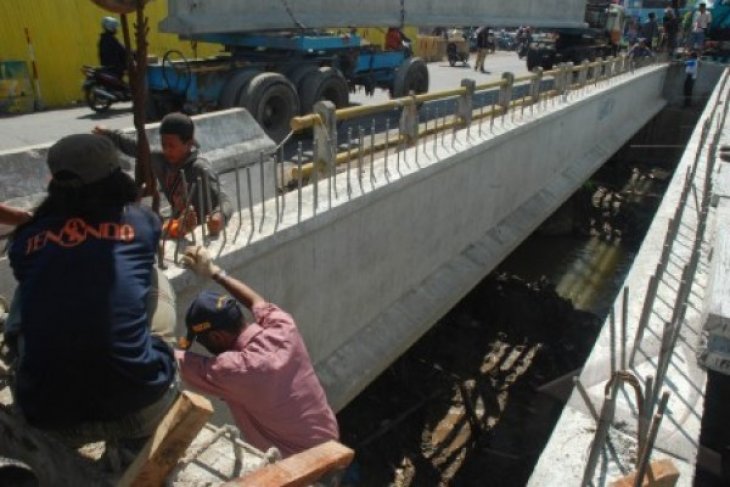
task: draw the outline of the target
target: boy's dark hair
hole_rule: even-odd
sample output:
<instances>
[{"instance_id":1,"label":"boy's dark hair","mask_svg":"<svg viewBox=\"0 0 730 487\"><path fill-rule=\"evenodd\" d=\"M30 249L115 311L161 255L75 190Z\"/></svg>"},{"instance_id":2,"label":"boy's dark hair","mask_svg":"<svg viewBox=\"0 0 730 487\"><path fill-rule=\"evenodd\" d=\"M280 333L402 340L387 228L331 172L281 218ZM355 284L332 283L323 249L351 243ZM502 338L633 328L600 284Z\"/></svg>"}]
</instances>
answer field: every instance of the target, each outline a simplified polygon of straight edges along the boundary
<instances>
[{"instance_id":1,"label":"boy's dark hair","mask_svg":"<svg viewBox=\"0 0 730 487\"><path fill-rule=\"evenodd\" d=\"M194 138L194 124L190 117L180 112L175 112L167 115L162 119L159 130L160 135L169 134L179 136L183 142L188 142Z\"/></svg>"}]
</instances>

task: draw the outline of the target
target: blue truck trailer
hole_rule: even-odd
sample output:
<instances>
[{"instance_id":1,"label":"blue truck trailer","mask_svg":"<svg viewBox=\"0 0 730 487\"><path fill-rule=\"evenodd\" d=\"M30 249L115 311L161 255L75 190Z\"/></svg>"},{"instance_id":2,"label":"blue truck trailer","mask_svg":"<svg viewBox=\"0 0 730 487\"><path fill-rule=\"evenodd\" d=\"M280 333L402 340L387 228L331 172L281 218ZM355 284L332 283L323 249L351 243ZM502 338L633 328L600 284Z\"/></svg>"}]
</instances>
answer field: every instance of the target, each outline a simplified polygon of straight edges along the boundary
<instances>
[{"instance_id":1,"label":"blue truck trailer","mask_svg":"<svg viewBox=\"0 0 730 487\"><path fill-rule=\"evenodd\" d=\"M393 97L428 92L429 76L425 61L411 54L410 49L386 50L366 43L355 33L344 35L313 31L294 31L288 32L203 34L195 36L195 40L221 44L225 49L224 54L212 58L186 59L178 51L170 51L159 61L148 66L148 118L155 119L175 110L197 113L218 109L241 107L247 108L271 138L278 141L285 137L289 130L289 122L292 117L311 112L314 103L325 98L339 107L348 106L350 92L360 87L371 95L376 88L387 89Z\"/></svg>"}]
</instances>

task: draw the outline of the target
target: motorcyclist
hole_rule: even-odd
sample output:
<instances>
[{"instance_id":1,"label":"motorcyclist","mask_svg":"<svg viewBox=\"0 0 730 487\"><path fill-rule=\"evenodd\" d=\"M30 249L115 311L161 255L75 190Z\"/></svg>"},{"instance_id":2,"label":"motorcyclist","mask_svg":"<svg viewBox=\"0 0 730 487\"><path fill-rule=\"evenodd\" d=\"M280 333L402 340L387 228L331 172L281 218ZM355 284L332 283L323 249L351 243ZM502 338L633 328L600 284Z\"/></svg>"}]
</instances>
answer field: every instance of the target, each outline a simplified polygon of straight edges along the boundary
<instances>
[{"instance_id":1,"label":"motorcyclist","mask_svg":"<svg viewBox=\"0 0 730 487\"><path fill-rule=\"evenodd\" d=\"M119 41L115 36L119 23L118 19L108 16L102 19L102 26L103 30L100 36L98 46L98 50L100 63L106 71L113 74L121 79L123 77L127 67L127 50Z\"/></svg>"}]
</instances>

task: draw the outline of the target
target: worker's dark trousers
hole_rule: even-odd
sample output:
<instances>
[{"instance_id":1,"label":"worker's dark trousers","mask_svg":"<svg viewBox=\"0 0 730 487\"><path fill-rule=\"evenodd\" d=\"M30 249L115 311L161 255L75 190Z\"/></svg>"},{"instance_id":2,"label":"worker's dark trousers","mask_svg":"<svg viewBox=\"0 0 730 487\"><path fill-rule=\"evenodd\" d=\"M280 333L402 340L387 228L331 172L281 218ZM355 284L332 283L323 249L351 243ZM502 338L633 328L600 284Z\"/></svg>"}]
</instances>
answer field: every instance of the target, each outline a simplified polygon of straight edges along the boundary
<instances>
[{"instance_id":1,"label":"worker's dark trousers","mask_svg":"<svg viewBox=\"0 0 730 487\"><path fill-rule=\"evenodd\" d=\"M692 95L694 83L694 78L692 74L687 74L685 79L683 92L684 94L684 106L689 107L691 104Z\"/></svg>"},{"instance_id":2,"label":"worker's dark trousers","mask_svg":"<svg viewBox=\"0 0 730 487\"><path fill-rule=\"evenodd\" d=\"M722 459L722 479L717 479L717 485L729 485L730 475L730 421L728 421L728 408L730 404L730 376L711 370L707 370L707 384L705 392L704 412L702 418L700 441L701 445L712 450L721 455Z\"/></svg>"}]
</instances>

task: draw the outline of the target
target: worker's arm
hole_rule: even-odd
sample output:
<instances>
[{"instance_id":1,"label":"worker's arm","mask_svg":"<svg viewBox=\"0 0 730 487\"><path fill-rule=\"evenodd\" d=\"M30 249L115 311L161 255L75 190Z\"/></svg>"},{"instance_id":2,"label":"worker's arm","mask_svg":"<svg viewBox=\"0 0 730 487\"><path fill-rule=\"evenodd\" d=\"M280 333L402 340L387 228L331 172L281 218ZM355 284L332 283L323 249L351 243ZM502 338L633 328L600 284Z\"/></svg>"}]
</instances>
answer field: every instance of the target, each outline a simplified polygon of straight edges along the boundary
<instances>
[{"instance_id":1,"label":"worker's arm","mask_svg":"<svg viewBox=\"0 0 730 487\"><path fill-rule=\"evenodd\" d=\"M116 131L110 130L102 126L96 126L93 130L93 134L102 135L110 139L121 152L130 157L136 157L137 149L137 141Z\"/></svg>"},{"instance_id":2,"label":"worker's arm","mask_svg":"<svg viewBox=\"0 0 730 487\"><path fill-rule=\"evenodd\" d=\"M207 217L208 226L211 233L216 234L220 232L225 224L229 221L233 212L233 208L230 200L226 193L220 189L219 177L209 164L205 159L198 159L195 166L203 179L206 190L211 194L211 200L215 202Z\"/></svg>"},{"instance_id":3,"label":"worker's arm","mask_svg":"<svg viewBox=\"0 0 730 487\"><path fill-rule=\"evenodd\" d=\"M255 306L265 304L266 300L255 291L241 281L229 275L213 262L207 251L204 247L195 246L186 250L185 254L182 259L183 264L191 269L202 277L210 278L222 286L233 297L248 308L251 309Z\"/></svg>"},{"instance_id":4,"label":"worker's arm","mask_svg":"<svg viewBox=\"0 0 730 487\"><path fill-rule=\"evenodd\" d=\"M32 217L32 213L26 210L17 208L2 204L0 204L0 223L8 225L16 226L26 222Z\"/></svg>"}]
</instances>

